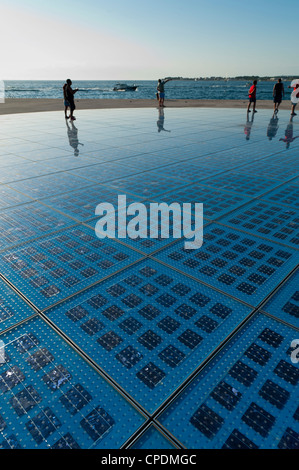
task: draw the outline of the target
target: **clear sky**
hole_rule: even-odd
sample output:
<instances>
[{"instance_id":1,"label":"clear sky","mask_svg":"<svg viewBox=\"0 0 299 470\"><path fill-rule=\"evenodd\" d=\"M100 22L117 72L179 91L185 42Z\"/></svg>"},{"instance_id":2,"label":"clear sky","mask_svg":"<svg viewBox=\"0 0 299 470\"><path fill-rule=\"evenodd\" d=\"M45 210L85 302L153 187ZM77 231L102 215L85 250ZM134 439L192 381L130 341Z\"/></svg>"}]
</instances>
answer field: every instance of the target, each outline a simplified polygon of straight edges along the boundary
<instances>
[{"instance_id":1,"label":"clear sky","mask_svg":"<svg viewBox=\"0 0 299 470\"><path fill-rule=\"evenodd\" d=\"M298 45L294 42L298 36L299 14L299 0L289 0L285 2L275 0L163 0L157 1L139 0L0 0L0 79L64 79L67 75L77 80L118 80L123 79L138 80L155 79L167 76L202 77L211 76L263 75L299 75Z\"/></svg>"}]
</instances>

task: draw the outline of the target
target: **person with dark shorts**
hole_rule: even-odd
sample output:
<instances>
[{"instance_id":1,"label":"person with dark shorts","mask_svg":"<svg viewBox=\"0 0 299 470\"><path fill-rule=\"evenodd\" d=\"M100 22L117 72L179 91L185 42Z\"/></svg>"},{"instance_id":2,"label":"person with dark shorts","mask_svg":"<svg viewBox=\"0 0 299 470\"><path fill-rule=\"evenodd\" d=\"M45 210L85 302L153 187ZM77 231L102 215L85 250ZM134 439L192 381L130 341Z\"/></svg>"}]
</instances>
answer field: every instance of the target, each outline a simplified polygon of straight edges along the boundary
<instances>
[{"instance_id":1,"label":"person with dark shorts","mask_svg":"<svg viewBox=\"0 0 299 470\"><path fill-rule=\"evenodd\" d=\"M76 108L74 101L74 95L78 90L79 92L78 88L74 90L71 88L72 82L69 78L68 80L67 78L66 83L63 87L64 96L65 114L65 118L68 119L72 120L72 121L76 119L73 115L73 113ZM67 116L67 110L68 106L70 109L70 114L71 115Z\"/></svg>"},{"instance_id":2,"label":"person with dark shorts","mask_svg":"<svg viewBox=\"0 0 299 470\"><path fill-rule=\"evenodd\" d=\"M256 113L257 111L255 110L256 102L256 98L257 80L255 80L254 79L253 84L250 88L248 93L249 95L249 100L247 110L248 113L251 112L250 107L252 102L253 104L253 112Z\"/></svg>"},{"instance_id":3,"label":"person with dark shorts","mask_svg":"<svg viewBox=\"0 0 299 470\"><path fill-rule=\"evenodd\" d=\"M278 109L284 95L284 86L280 77L275 85L274 84L273 91L273 95L274 109L274 113L278 113Z\"/></svg>"}]
</instances>

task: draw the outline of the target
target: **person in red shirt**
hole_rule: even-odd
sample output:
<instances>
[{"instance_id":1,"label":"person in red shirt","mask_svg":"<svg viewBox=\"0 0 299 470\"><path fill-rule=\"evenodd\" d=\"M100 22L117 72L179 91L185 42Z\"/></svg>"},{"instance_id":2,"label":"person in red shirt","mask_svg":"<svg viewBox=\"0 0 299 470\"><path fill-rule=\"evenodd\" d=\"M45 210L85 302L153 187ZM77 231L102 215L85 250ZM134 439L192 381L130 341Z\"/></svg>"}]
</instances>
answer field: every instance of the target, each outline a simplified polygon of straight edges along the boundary
<instances>
[{"instance_id":1,"label":"person in red shirt","mask_svg":"<svg viewBox=\"0 0 299 470\"><path fill-rule=\"evenodd\" d=\"M250 107L252 102L253 104L253 112L256 113L257 111L255 110L256 102L256 98L257 80L255 80L254 79L253 84L250 88L248 93L249 95L249 100L247 110L248 113L251 112Z\"/></svg>"}]
</instances>

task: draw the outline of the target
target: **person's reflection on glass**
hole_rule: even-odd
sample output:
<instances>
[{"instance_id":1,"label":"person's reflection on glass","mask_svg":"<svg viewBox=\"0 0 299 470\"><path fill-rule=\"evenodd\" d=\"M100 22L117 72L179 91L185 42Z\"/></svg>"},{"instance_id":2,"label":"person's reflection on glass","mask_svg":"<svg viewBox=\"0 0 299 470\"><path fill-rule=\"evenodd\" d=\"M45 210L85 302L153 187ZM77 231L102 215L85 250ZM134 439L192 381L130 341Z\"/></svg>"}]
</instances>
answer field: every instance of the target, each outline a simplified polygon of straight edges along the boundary
<instances>
[{"instance_id":1,"label":"person's reflection on glass","mask_svg":"<svg viewBox=\"0 0 299 470\"><path fill-rule=\"evenodd\" d=\"M79 155L79 151L78 146L81 145L83 146L85 144L80 143L78 139L78 130L74 124L72 120L71 123L71 128L68 121L66 121L67 131L67 133L69 141L70 146L74 149L74 156L78 156Z\"/></svg>"},{"instance_id":2,"label":"person's reflection on glass","mask_svg":"<svg viewBox=\"0 0 299 470\"><path fill-rule=\"evenodd\" d=\"M271 140L276 136L278 129L278 120L277 113L274 112L269 122L269 124L267 130L267 136L269 140Z\"/></svg>"},{"instance_id":3,"label":"person's reflection on glass","mask_svg":"<svg viewBox=\"0 0 299 470\"><path fill-rule=\"evenodd\" d=\"M170 130L166 130L164 127L164 118L165 120L164 113L164 109L162 108L158 108L158 117L157 124L158 132L164 131L167 132L171 132Z\"/></svg>"},{"instance_id":4,"label":"person's reflection on glass","mask_svg":"<svg viewBox=\"0 0 299 470\"><path fill-rule=\"evenodd\" d=\"M254 112L252 115L251 120L249 120L249 115L247 111L247 120L244 128L244 132L246 136L246 140L248 140L250 139L251 129L253 124L254 118Z\"/></svg>"},{"instance_id":5,"label":"person's reflection on glass","mask_svg":"<svg viewBox=\"0 0 299 470\"><path fill-rule=\"evenodd\" d=\"M284 138L280 138L279 141L282 141L286 143L286 146L287 150L290 146L290 143L294 141L295 139L299 137L299 136L293 136L293 124L292 119L293 121L293 116L292 116L285 130L285 136Z\"/></svg>"}]
</instances>

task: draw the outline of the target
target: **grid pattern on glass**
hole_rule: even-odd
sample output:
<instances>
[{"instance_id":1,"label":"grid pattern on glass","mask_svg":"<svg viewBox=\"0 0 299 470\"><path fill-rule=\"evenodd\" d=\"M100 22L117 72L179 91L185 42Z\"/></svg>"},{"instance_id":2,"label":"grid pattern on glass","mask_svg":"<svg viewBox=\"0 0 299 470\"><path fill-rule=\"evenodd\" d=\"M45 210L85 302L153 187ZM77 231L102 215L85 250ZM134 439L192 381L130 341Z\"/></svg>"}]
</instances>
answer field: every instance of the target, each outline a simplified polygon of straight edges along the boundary
<instances>
[{"instance_id":1,"label":"grid pattern on glass","mask_svg":"<svg viewBox=\"0 0 299 470\"><path fill-rule=\"evenodd\" d=\"M176 448L171 442L167 439L153 426L152 426L135 442L136 443L129 448L134 449L167 449L172 450Z\"/></svg>"},{"instance_id":2,"label":"grid pattern on glass","mask_svg":"<svg viewBox=\"0 0 299 470\"><path fill-rule=\"evenodd\" d=\"M0 244L0 250L16 244L23 243L34 238L37 238L60 229L67 226L74 224L72 220L36 202L28 204L25 204L21 206L4 210L0 212L1 237Z\"/></svg>"},{"instance_id":3,"label":"grid pattern on glass","mask_svg":"<svg viewBox=\"0 0 299 470\"><path fill-rule=\"evenodd\" d=\"M209 219L215 219L250 201L246 196L233 194L224 191L212 190L200 184L192 184L180 189L179 188L159 197L154 197L155 201L170 203L175 201L181 204L186 203L192 203L192 211L193 209L194 203L203 203L203 217Z\"/></svg>"},{"instance_id":4,"label":"grid pattern on glass","mask_svg":"<svg viewBox=\"0 0 299 470\"><path fill-rule=\"evenodd\" d=\"M221 226L213 224L204 229L204 241L200 250L185 250L182 240L164 249L155 255L159 259L225 292L251 304L256 305L264 299L267 294L296 266L298 257L297 252L291 248L281 246L270 241L260 239L251 235Z\"/></svg>"},{"instance_id":5,"label":"grid pattern on glass","mask_svg":"<svg viewBox=\"0 0 299 470\"><path fill-rule=\"evenodd\" d=\"M43 163L27 162L29 161L24 160L25 163L20 163L16 165L7 167L1 169L0 182L3 183L10 183L15 181L28 179L47 174L51 173L55 173L56 170L48 166Z\"/></svg>"},{"instance_id":6,"label":"grid pattern on glass","mask_svg":"<svg viewBox=\"0 0 299 470\"><path fill-rule=\"evenodd\" d=\"M250 313L251 309L200 284L164 267L158 263L146 260L103 282L46 312L50 319L87 353L129 393L150 412L154 411L181 383L206 356L211 353L224 338Z\"/></svg>"},{"instance_id":7,"label":"grid pattern on glass","mask_svg":"<svg viewBox=\"0 0 299 470\"><path fill-rule=\"evenodd\" d=\"M29 448L33 449L103 448L119 447L143 423L144 418L92 369L51 329L41 319L36 318L1 336L7 353L7 359L0 369L0 448L5 449Z\"/></svg>"},{"instance_id":8,"label":"grid pattern on glass","mask_svg":"<svg viewBox=\"0 0 299 470\"><path fill-rule=\"evenodd\" d=\"M247 165L243 166L236 171L239 173L246 173L246 175L250 175L255 176L256 174L267 179L272 179L281 181L290 179L298 174L298 170L294 167L290 167L287 165L272 164L270 160L262 161L251 163Z\"/></svg>"},{"instance_id":9,"label":"grid pattern on glass","mask_svg":"<svg viewBox=\"0 0 299 470\"><path fill-rule=\"evenodd\" d=\"M0 270L10 280L39 308L45 308L112 273L141 257L134 251L110 239L100 240L91 229L83 226L68 229L64 231L26 244L11 250L2 252L0 258Z\"/></svg>"},{"instance_id":10,"label":"grid pattern on glass","mask_svg":"<svg viewBox=\"0 0 299 470\"><path fill-rule=\"evenodd\" d=\"M25 302L20 299L20 297L11 290L4 281L0 280L0 332L9 327L13 325L34 314L34 312Z\"/></svg>"},{"instance_id":11,"label":"grid pattern on glass","mask_svg":"<svg viewBox=\"0 0 299 470\"><path fill-rule=\"evenodd\" d=\"M119 192L107 186L94 185L92 186L58 196L51 197L45 201L48 205L79 221L86 221L95 218L95 210L98 204L107 202L113 205L116 211L117 208ZM136 202L136 198L126 194L127 203Z\"/></svg>"},{"instance_id":12,"label":"grid pattern on glass","mask_svg":"<svg viewBox=\"0 0 299 470\"><path fill-rule=\"evenodd\" d=\"M76 175L87 179L94 182L102 183L106 182L120 178L124 178L141 172L142 170L135 169L126 165L124 161L111 162L107 162L86 167L78 169L70 170L70 174Z\"/></svg>"},{"instance_id":13,"label":"grid pattern on glass","mask_svg":"<svg viewBox=\"0 0 299 470\"><path fill-rule=\"evenodd\" d=\"M10 187L27 195L33 198L43 199L54 195L67 192L85 186L91 185L91 182L83 178L71 174L67 172L60 172L48 175L40 176L38 177L15 182L9 184Z\"/></svg>"},{"instance_id":14,"label":"grid pattern on glass","mask_svg":"<svg viewBox=\"0 0 299 470\"><path fill-rule=\"evenodd\" d=\"M184 181L192 183L196 181L202 180L214 175L219 172L223 171L221 168L217 169L210 167L206 167L194 164L192 160L184 162L184 164L181 162L167 166L164 170L167 172L167 176L181 179Z\"/></svg>"},{"instance_id":15,"label":"grid pattern on glass","mask_svg":"<svg viewBox=\"0 0 299 470\"><path fill-rule=\"evenodd\" d=\"M110 240L91 246L91 239L77 237L68 229L42 238L43 246L31 241L20 248L2 253L9 256L1 265L1 271L31 300L53 317L56 323L64 321L65 332L115 377L118 384L140 399L140 387L147 394L142 403L148 411L155 410L189 374L252 309L232 300L233 295L256 306L295 266L295 250L264 239L242 233L237 228L227 229L213 241L206 226L208 250L204 247L191 253L183 250L180 242L160 252L173 255L171 267L159 264L159 273L134 286L137 277L144 277L136 269L152 261L148 259L115 275L117 271L140 259L135 251ZM158 111L151 109L79 110L76 125L79 129L80 156L76 154L60 112L20 114L17 120L1 116L0 157L1 174L7 184L0 184L0 210L17 206L41 198L56 211L71 216L75 222L89 220L99 202L115 202L114 195L129 192L133 203L138 196L172 202L204 202L207 220L224 216L259 197L259 202L297 210L298 138L287 151L280 139L284 130L283 122L289 123L289 112L279 112L280 127L270 142L265 131L269 122L269 111L260 109L251 130L250 139L246 141L244 115L238 109L166 109L165 127L172 132L157 132ZM215 357L213 381L206 369L199 374L203 392L194 406L180 409L173 422L174 438L188 447L271 447L285 448L298 446L299 409L293 398L297 379L297 365L290 362L291 348L286 355L284 346L298 336L295 330L285 335L283 320L297 326L297 289L295 276L280 288L264 310L277 318L279 328L263 319L259 332L242 328L238 342L229 341L234 357L225 370L221 355ZM96 447L117 448L137 430L142 420L135 414L127 415L119 404L120 394L103 382L108 389L94 388L100 376L90 374L90 370L72 350L69 356L61 339L53 342L45 323L36 331L24 325L18 330L28 334L19 352L13 345L5 356L7 363L0 367L0 375L12 367L12 375L3 376L2 385L5 402L1 402L0 430L2 447ZM9 328L33 313L6 284L0 290L1 329ZM206 415L214 424L215 437L192 440L201 432L195 427ZM141 174L109 182L117 165ZM18 416L18 401L29 407L33 396L38 403L23 416ZM226 291L226 296L193 280L186 273ZM163 244L158 239L155 245L143 245L142 252L149 255ZM96 290L109 301L102 306L100 296L90 306L87 302ZM144 447L160 442L155 433L140 443ZM266 438L260 432L261 415L271 430ZM25 425L28 421L35 437L51 433L39 445ZM181 422L186 418L194 420L186 437ZM80 167L87 178L101 178L106 187L81 178ZM48 387L56 374L62 382L58 389L52 390ZM85 398L95 399L80 409L80 392ZM134 272L131 285L125 284L122 275ZM33 335L41 342L26 352ZM216 182L231 185L224 190L211 187ZM140 248L142 240L127 242L133 248ZM62 291L48 289L47 278ZM65 381L66 371L72 375L72 387ZM122 251L116 261L110 248ZM107 166L105 177L99 173L107 165L103 162L116 162ZM31 359L23 364L21 360L26 354ZM48 382L36 379L47 374ZM258 286L254 295L249 285ZM142 308L152 302L155 308ZM228 421L228 414L239 417ZM12 338L13 332L9 329L6 336ZM210 401L203 402L205 391ZM252 428L252 418L257 424L257 429ZM171 200L164 199L171 190ZM7 182L24 177L31 179ZM80 227L85 234L92 230ZM73 297L67 302L62 301L69 295ZM261 178L265 178L264 193ZM249 391L247 397L241 387ZM87 287L99 281L92 289ZM193 293L186 292L186 285ZM48 310L57 301L56 307Z\"/></svg>"},{"instance_id":16,"label":"grid pattern on glass","mask_svg":"<svg viewBox=\"0 0 299 470\"><path fill-rule=\"evenodd\" d=\"M268 193L262 196L262 199L277 204L281 204L293 207L297 209L299 208L299 178L297 178L283 185L276 189L274 189Z\"/></svg>"},{"instance_id":17,"label":"grid pattern on glass","mask_svg":"<svg viewBox=\"0 0 299 470\"><path fill-rule=\"evenodd\" d=\"M299 215L295 208L287 208L280 205L258 200L247 205L241 209L235 211L228 216L223 217L220 222L240 229L253 234L262 236L271 240L276 241L295 248L299 248Z\"/></svg>"},{"instance_id":18,"label":"grid pattern on glass","mask_svg":"<svg viewBox=\"0 0 299 470\"><path fill-rule=\"evenodd\" d=\"M11 188L4 185L0 185L0 210L10 207L12 207L32 201L33 200L29 197Z\"/></svg>"},{"instance_id":19,"label":"grid pattern on glass","mask_svg":"<svg viewBox=\"0 0 299 470\"><path fill-rule=\"evenodd\" d=\"M222 175L210 178L209 177L206 181L202 181L201 184L205 184L209 186L243 195L249 196L256 197L264 193L272 188L277 186L277 182L272 180L256 176L249 176L241 174L236 173L231 171L232 172L226 172Z\"/></svg>"},{"instance_id":20,"label":"grid pattern on glass","mask_svg":"<svg viewBox=\"0 0 299 470\"><path fill-rule=\"evenodd\" d=\"M184 181L178 178L171 178L167 176L161 174L158 170L146 173L146 177L144 173L135 175L133 176L129 176L124 179L115 180L110 183L110 186L117 189L120 193L127 192L137 196L146 198L150 198L158 194L161 194L171 190L177 188L186 184Z\"/></svg>"},{"instance_id":21,"label":"grid pattern on glass","mask_svg":"<svg viewBox=\"0 0 299 470\"><path fill-rule=\"evenodd\" d=\"M280 289L271 299L264 307L263 310L293 325L298 328L299 326L299 271L297 271ZM299 337L299 333L297 336Z\"/></svg>"},{"instance_id":22,"label":"grid pattern on glass","mask_svg":"<svg viewBox=\"0 0 299 470\"><path fill-rule=\"evenodd\" d=\"M184 444L191 448L219 448L244 449L267 448L298 448L298 439L299 423L298 418L297 387L299 380L299 366L290 361L290 344L295 332L290 328L262 315L257 315L225 349L194 382L173 405L159 417L159 421Z\"/></svg>"}]
</instances>

